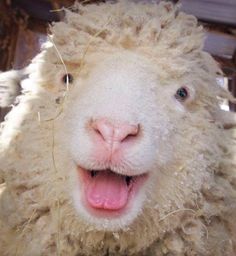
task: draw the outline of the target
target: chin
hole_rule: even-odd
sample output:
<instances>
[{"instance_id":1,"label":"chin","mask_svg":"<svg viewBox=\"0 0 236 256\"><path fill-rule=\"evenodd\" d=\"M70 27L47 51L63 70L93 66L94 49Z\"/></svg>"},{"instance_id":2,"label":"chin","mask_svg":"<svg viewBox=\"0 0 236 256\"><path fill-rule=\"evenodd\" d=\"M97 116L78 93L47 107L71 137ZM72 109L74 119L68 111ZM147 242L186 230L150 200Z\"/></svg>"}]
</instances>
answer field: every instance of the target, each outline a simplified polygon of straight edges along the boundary
<instances>
[{"instance_id":1,"label":"chin","mask_svg":"<svg viewBox=\"0 0 236 256\"><path fill-rule=\"evenodd\" d=\"M127 228L142 212L143 205L146 198L146 190L148 186L147 184L150 176L148 172L137 175L126 175L124 172L120 173L116 172L111 169L88 170L77 165L77 172L75 186L73 190L73 199L75 208L84 221L89 225L98 230L109 231L116 231Z\"/></svg>"}]
</instances>

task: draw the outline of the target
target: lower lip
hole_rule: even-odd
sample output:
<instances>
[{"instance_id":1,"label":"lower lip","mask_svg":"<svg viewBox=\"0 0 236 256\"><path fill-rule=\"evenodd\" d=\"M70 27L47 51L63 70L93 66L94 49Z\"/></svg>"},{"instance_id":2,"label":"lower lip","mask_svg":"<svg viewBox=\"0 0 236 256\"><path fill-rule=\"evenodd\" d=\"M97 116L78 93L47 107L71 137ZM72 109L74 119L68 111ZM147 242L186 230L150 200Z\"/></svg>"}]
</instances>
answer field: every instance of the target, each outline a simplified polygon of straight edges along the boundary
<instances>
[{"instance_id":1,"label":"lower lip","mask_svg":"<svg viewBox=\"0 0 236 256\"><path fill-rule=\"evenodd\" d=\"M81 187L82 185L81 194L81 201L83 205L88 211L91 215L102 218L113 218L118 217L125 214L132 206L132 202L135 198L138 193L143 186L148 177L148 174L146 173L135 178L134 182L130 186L129 196L128 201L125 207L121 209L117 210L112 210L100 209L91 207L84 195L84 186L88 181L90 177L90 172L85 169L79 166L77 166L78 174Z\"/></svg>"}]
</instances>

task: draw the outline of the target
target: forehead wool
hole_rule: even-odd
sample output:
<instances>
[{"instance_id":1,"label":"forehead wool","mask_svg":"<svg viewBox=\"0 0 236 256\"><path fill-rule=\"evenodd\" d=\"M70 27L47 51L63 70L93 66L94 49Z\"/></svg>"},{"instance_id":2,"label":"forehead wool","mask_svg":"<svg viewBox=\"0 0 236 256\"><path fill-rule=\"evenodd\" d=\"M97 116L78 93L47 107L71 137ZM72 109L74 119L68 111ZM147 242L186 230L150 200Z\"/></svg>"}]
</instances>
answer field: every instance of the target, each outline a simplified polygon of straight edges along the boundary
<instances>
[{"instance_id":1,"label":"forehead wool","mask_svg":"<svg viewBox=\"0 0 236 256\"><path fill-rule=\"evenodd\" d=\"M65 19L52 25L50 29L51 31L48 42L44 45L42 53L34 59L31 71L34 70L32 77L37 80L38 83L48 87L54 87L55 73L62 77L62 72L70 72L77 77L87 73L96 63L101 61L106 56L112 55L117 52L126 51L141 55L147 58L155 69L159 80L162 85L178 82L184 85L192 84L199 92L203 101L211 103L218 104L217 96L230 97L227 93L220 89L215 80L216 74L221 72L217 64L209 54L203 51L204 29L199 26L195 17L179 11L179 7L170 3L162 2L158 4L148 3L134 3L131 1L119 1L118 3L92 4L86 6L76 3L69 9L65 9ZM66 70L61 65L65 64Z\"/></svg>"},{"instance_id":2,"label":"forehead wool","mask_svg":"<svg viewBox=\"0 0 236 256\"><path fill-rule=\"evenodd\" d=\"M66 15L64 21L56 23L51 27L52 37L53 41L56 45L64 61L77 63L81 61L85 54L99 51L106 52L112 52L123 49L127 49L133 52L142 53L154 60L163 67L163 69L175 71L176 75L191 71L192 66L198 66L208 72L210 68L206 64L206 55L202 50L204 33L202 27L197 25L196 17L179 12L178 7L171 4L163 2L155 5L146 3L132 3L132 1L120 1L118 4L106 3L106 5L97 5L93 4L84 6L77 3L69 10L65 10Z\"/></svg>"}]
</instances>

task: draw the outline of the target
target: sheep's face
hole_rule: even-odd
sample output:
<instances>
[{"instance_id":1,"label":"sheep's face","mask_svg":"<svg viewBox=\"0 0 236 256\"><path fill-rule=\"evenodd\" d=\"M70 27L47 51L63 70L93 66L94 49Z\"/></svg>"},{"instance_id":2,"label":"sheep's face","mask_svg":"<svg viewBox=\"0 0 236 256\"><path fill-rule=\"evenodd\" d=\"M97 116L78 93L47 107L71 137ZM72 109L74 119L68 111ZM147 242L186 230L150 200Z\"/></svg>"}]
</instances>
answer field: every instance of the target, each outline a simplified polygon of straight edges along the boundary
<instances>
[{"instance_id":1,"label":"sheep's face","mask_svg":"<svg viewBox=\"0 0 236 256\"><path fill-rule=\"evenodd\" d=\"M109 57L95 65L85 78L75 80L69 96L70 106L67 116L66 139L70 142L69 151L76 166L76 172L73 177L73 200L77 213L99 229L115 230L128 225L137 217L152 198L155 190L159 190L161 173L180 161L178 153L179 149L186 146L186 142L181 131L184 124L185 104L193 95L193 87L186 88L184 84L161 85L155 68L147 59L126 53Z\"/></svg>"}]
</instances>

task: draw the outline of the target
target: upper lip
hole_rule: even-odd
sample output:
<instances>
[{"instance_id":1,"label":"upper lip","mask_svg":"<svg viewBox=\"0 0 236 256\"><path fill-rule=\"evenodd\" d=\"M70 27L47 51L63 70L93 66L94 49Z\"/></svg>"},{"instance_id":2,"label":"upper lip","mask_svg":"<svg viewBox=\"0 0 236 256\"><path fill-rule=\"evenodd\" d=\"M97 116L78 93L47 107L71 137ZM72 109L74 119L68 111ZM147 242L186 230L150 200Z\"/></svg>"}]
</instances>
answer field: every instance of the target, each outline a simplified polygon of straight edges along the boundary
<instances>
[{"instance_id":1,"label":"upper lip","mask_svg":"<svg viewBox=\"0 0 236 256\"><path fill-rule=\"evenodd\" d=\"M148 171L144 172L140 172L138 173L132 170L127 169L118 167L99 167L101 166L93 167L86 167L77 163L78 162L74 161L75 165L80 168L87 171L94 172L106 171L110 171L118 175L132 177L134 178L135 177L141 176L148 175L149 172Z\"/></svg>"}]
</instances>

